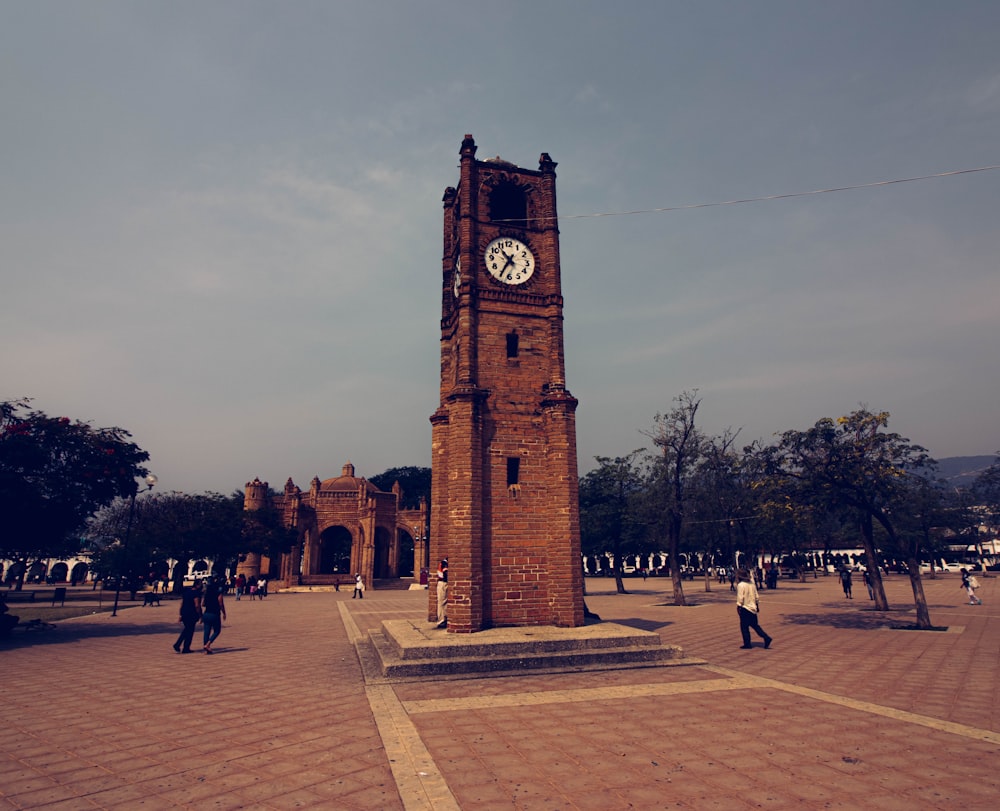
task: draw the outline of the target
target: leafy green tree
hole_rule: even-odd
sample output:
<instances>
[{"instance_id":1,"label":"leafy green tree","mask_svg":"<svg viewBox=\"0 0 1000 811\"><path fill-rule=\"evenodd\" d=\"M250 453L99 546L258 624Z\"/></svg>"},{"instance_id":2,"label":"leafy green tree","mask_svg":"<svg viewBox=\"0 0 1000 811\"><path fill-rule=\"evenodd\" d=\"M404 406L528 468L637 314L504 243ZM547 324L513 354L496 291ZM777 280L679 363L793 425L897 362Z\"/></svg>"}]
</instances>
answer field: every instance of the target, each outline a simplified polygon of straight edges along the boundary
<instances>
[{"instance_id":1,"label":"leafy green tree","mask_svg":"<svg viewBox=\"0 0 1000 811\"><path fill-rule=\"evenodd\" d=\"M951 520L947 525L969 545L975 546L980 566L985 573L987 560L983 545L981 531L984 525L995 527L1000 521L1000 457L992 465L978 475L970 487L952 489L946 492L951 508Z\"/></svg>"},{"instance_id":2,"label":"leafy green tree","mask_svg":"<svg viewBox=\"0 0 1000 811\"><path fill-rule=\"evenodd\" d=\"M920 559L926 556L930 561L930 578L936 578L937 564L935 560L941 556L945 545L944 533L950 524L958 518L950 508L941 483L928 477L910 476L906 481L908 486L902 490L899 507L895 512L897 528L896 540L900 547L897 551L906 559L913 557Z\"/></svg>"},{"instance_id":3,"label":"leafy green tree","mask_svg":"<svg viewBox=\"0 0 1000 811\"><path fill-rule=\"evenodd\" d=\"M771 565L777 565L784 556L790 556L801 580L805 579L810 558L807 553L821 542L825 552L830 552L834 546L852 545L856 544L857 524L856 513L821 496L807 480L785 474L775 462L776 448L756 444L744 449L743 464L752 494L748 504L751 521L740 523L754 539L754 555L770 556ZM855 528L850 540L841 540L846 523Z\"/></svg>"},{"instance_id":4,"label":"leafy green tree","mask_svg":"<svg viewBox=\"0 0 1000 811\"><path fill-rule=\"evenodd\" d=\"M130 572L143 576L155 570L161 560L175 559L174 590L179 590L190 561L197 558L212 561L217 570L234 569L239 557L249 552L261 553L275 559L290 549L295 537L294 529L285 528L282 516L272 507L246 512L244 508L244 493L237 491L228 496L216 493L188 494L177 492L154 495L136 500L128 548L122 545L130 507L128 500L119 500L98 513L88 526L87 537L95 551L92 566L97 575Z\"/></svg>"},{"instance_id":5,"label":"leafy green tree","mask_svg":"<svg viewBox=\"0 0 1000 811\"><path fill-rule=\"evenodd\" d=\"M243 511L244 494L238 490L231 497L234 506L240 512L241 536L238 548L228 550L228 556L233 564L247 553L256 553L267 556L273 564L280 560L280 556L290 551L297 540L297 528L285 526L284 515L276 509L270 500L263 508L249 511ZM278 572L272 570L268 575L277 576Z\"/></svg>"},{"instance_id":6,"label":"leafy green tree","mask_svg":"<svg viewBox=\"0 0 1000 811\"><path fill-rule=\"evenodd\" d=\"M91 552L90 568L94 577L107 583L111 578L122 576L132 588L135 575L144 576L150 567L149 563L154 554L146 543L141 527L149 523L148 514L157 510L159 493L136 499L134 506L130 498L119 498L99 511L89 519L83 533L84 544ZM131 530L129 526L130 513L132 521Z\"/></svg>"},{"instance_id":7,"label":"leafy green tree","mask_svg":"<svg viewBox=\"0 0 1000 811\"><path fill-rule=\"evenodd\" d=\"M585 554L612 553L617 593L627 593L622 578L622 556L632 550L640 531L636 521L635 500L644 485L636 460L641 451L637 450L623 457L594 457L599 465L580 480L579 492L580 506L581 544Z\"/></svg>"},{"instance_id":8,"label":"leafy green tree","mask_svg":"<svg viewBox=\"0 0 1000 811\"><path fill-rule=\"evenodd\" d=\"M1000 523L1000 457L991 466L981 473L977 477L971 488L971 502L985 510L984 518L994 525Z\"/></svg>"},{"instance_id":9,"label":"leafy green tree","mask_svg":"<svg viewBox=\"0 0 1000 811\"><path fill-rule=\"evenodd\" d=\"M403 491L403 502L401 506L405 509L418 509L422 497L430 506L431 494L431 469L426 467L408 466L388 469L382 473L369 478L370 482L384 492L391 492L394 484L398 481Z\"/></svg>"},{"instance_id":10,"label":"leafy green tree","mask_svg":"<svg viewBox=\"0 0 1000 811\"><path fill-rule=\"evenodd\" d=\"M88 423L63 417L50 417L42 412L29 410L29 400L0 402L0 555L22 564L16 588L22 588L24 570L31 559L66 556L80 550L80 535L89 516L118 498L127 498L136 492L136 479L149 471L142 465L150 456L130 440L130 433L118 427L94 428Z\"/></svg>"},{"instance_id":11,"label":"leafy green tree","mask_svg":"<svg viewBox=\"0 0 1000 811\"><path fill-rule=\"evenodd\" d=\"M668 413L655 415L653 430L646 432L660 453L655 467L661 502L666 520L668 553L675 605L686 605L680 570L681 539L689 497L687 489L694 471L702 461L707 439L696 425L696 415L701 402L696 391L684 392L675 399L676 406Z\"/></svg>"},{"instance_id":12,"label":"leafy green tree","mask_svg":"<svg viewBox=\"0 0 1000 811\"><path fill-rule=\"evenodd\" d=\"M904 549L899 539L897 515L911 495L921 471L933 470L934 463L924 448L895 433L886 432L889 412L873 413L863 408L837 419L823 418L807 431L786 431L774 449L775 472L804 483L812 497L828 504L845 506L855 511L860 525L869 570L873 580L876 610L889 610L880 574L875 544L874 525L878 525L885 534L887 546L892 549ZM906 548L908 569L916 606L917 628L931 628L930 617L921 582L918 557L913 546Z\"/></svg>"}]
</instances>

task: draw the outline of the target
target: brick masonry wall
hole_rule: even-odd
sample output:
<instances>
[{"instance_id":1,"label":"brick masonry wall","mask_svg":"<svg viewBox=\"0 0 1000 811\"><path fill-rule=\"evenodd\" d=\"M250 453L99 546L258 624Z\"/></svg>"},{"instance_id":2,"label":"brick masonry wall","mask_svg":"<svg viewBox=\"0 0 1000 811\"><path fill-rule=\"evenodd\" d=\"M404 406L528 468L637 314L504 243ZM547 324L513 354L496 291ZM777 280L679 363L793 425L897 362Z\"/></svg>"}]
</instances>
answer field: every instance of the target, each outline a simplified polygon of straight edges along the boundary
<instances>
[{"instance_id":1,"label":"brick masonry wall","mask_svg":"<svg viewBox=\"0 0 1000 811\"><path fill-rule=\"evenodd\" d=\"M576 626L583 623L575 421L576 400L565 390L561 280L555 210L555 165L543 155L538 171L517 168L503 161L477 161L471 135L463 142L460 185L445 192L442 274L441 406L432 418L433 485L431 531L432 567L442 555L449 558L449 631L470 632L489 626L532 625ZM483 251L490 240L502 234L516 235L531 245L537 268L528 283L515 287L500 285L483 268ZM530 222L519 228L490 221L490 196L499 185L523 194ZM461 261L463 283L458 298L453 293L454 264ZM428 598L428 620L436 616L436 584L432 578ZM508 460L518 460L517 483L508 487ZM517 356L509 358L508 337L516 334Z\"/></svg>"}]
</instances>

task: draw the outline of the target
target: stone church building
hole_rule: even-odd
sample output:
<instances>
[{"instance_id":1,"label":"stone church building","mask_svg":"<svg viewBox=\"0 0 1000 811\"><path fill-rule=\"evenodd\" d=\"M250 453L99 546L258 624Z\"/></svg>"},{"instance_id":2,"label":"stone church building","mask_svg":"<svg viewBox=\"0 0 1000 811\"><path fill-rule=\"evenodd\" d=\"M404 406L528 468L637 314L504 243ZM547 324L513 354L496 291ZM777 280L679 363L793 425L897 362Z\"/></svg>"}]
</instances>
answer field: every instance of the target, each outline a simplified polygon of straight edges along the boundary
<instances>
[{"instance_id":1,"label":"stone church building","mask_svg":"<svg viewBox=\"0 0 1000 811\"><path fill-rule=\"evenodd\" d=\"M296 530L296 541L288 552L273 560L260 554L248 554L238 565L237 572L250 576L264 575L275 585L285 588L300 586L326 586L353 581L355 573L360 573L367 587L372 587L376 581L412 578L419 582L422 569L428 569L427 544L428 506L422 498L418 509L403 509L403 491L397 481L391 492L381 491L365 478L355 476L355 467L349 462L344 465L340 476L324 480L314 477L308 491L303 492L289 477L281 494L270 496L268 484L256 478L245 485L245 510L257 510L271 505L282 516L285 526Z\"/></svg>"}]
</instances>

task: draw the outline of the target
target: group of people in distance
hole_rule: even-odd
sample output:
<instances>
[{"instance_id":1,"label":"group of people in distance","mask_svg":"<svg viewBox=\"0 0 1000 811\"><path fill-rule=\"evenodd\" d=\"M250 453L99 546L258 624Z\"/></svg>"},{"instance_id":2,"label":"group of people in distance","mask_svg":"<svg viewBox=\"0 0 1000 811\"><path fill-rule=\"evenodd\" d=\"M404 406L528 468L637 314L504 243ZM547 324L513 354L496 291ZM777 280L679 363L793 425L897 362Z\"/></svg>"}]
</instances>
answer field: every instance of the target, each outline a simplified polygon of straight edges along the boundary
<instances>
[{"instance_id":1,"label":"group of people in distance","mask_svg":"<svg viewBox=\"0 0 1000 811\"><path fill-rule=\"evenodd\" d=\"M257 598L264 599L267 595L267 581L265 577L258 577L252 576L248 578L242 573L232 579L230 584L235 594L235 598L238 602L244 594L249 594L251 601Z\"/></svg>"},{"instance_id":2,"label":"group of people in distance","mask_svg":"<svg viewBox=\"0 0 1000 811\"><path fill-rule=\"evenodd\" d=\"M225 581L221 576L214 575L207 577L204 583L197 578L191 586L185 586L182 592L179 613L179 620L184 627L173 646L176 653L192 653L191 647L197 624L200 620L203 625L203 651L207 654L213 654L212 644L221 632L223 619L227 619L224 598L226 587Z\"/></svg>"},{"instance_id":3,"label":"group of people in distance","mask_svg":"<svg viewBox=\"0 0 1000 811\"><path fill-rule=\"evenodd\" d=\"M224 598L226 583L222 577L217 575L207 578L203 586L201 579L183 589L178 620L183 624L183 629L173 647L177 653L189 653L198 621L203 622L203 652L212 655L212 644L221 632L222 620L226 618ZM750 633L752 629L763 641L763 647L768 650L774 641L759 625L759 593L749 570L741 568L737 574L736 599L743 650L752 648ZM437 576L438 599L437 604L438 628L447 628L448 561L444 558L438 567ZM980 583L963 567L962 573L962 586L968 593L970 604L978 605L983 602L975 595ZM849 569L845 567L840 571L840 578L846 597L851 598L851 577ZM353 598L363 597L363 579L357 574ZM237 581L237 599L246 587L245 580L242 585ZM871 583L866 574L865 580L871 597ZM251 594L259 592L259 586Z\"/></svg>"},{"instance_id":4,"label":"group of people in distance","mask_svg":"<svg viewBox=\"0 0 1000 811\"><path fill-rule=\"evenodd\" d=\"M977 596L976 592L980 585L975 576L970 573L968 569L963 567L960 571L961 575L961 586L967 593L970 605L982 605L982 600ZM852 573L849 567L843 565L838 574L846 599L853 599L852 590ZM866 569L861 572L870 599L874 599L874 586L871 573Z\"/></svg>"}]
</instances>

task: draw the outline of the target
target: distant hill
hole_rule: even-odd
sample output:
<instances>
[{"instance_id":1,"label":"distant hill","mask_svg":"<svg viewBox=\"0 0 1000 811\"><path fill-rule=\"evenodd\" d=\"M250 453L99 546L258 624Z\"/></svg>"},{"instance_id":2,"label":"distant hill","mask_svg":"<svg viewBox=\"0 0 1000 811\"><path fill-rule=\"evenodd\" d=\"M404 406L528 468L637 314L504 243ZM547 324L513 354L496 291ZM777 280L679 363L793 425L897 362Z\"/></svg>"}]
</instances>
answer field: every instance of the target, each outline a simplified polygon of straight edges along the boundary
<instances>
[{"instance_id":1,"label":"distant hill","mask_svg":"<svg viewBox=\"0 0 1000 811\"><path fill-rule=\"evenodd\" d=\"M954 486L961 487L969 487L978 475L997 461L999 457L995 455L987 455L985 456L968 456L950 457L937 460L939 466L938 475Z\"/></svg>"}]
</instances>

